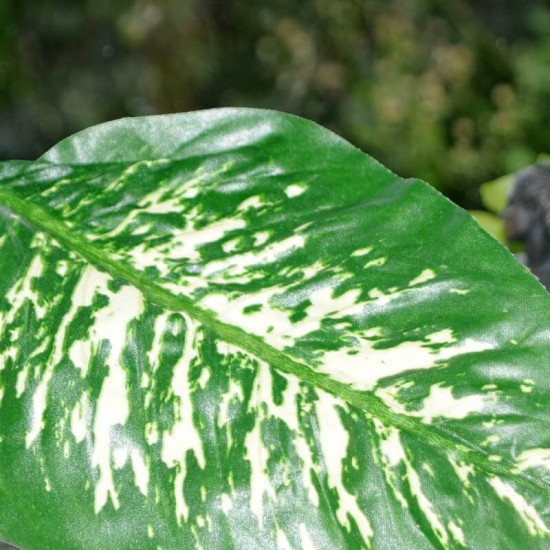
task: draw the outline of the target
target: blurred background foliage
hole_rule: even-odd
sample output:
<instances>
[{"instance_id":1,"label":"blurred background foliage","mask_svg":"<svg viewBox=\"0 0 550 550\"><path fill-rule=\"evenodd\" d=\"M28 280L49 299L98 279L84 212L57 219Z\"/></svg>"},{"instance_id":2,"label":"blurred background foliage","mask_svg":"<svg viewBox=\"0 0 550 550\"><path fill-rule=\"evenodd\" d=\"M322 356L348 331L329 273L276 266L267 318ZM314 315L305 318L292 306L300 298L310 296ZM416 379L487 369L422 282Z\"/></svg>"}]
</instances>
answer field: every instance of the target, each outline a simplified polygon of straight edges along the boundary
<instances>
[{"instance_id":1,"label":"blurred background foliage","mask_svg":"<svg viewBox=\"0 0 550 550\"><path fill-rule=\"evenodd\" d=\"M547 0L280 0L254 3L235 0L40 0L2 0L0 12L0 159L35 158L63 137L94 124L119 117L193 110L223 106L250 106L276 109L308 117L340 134L402 176L422 177L467 208L480 208L479 184L533 163L540 153L550 151L550 6Z\"/></svg>"}]
</instances>

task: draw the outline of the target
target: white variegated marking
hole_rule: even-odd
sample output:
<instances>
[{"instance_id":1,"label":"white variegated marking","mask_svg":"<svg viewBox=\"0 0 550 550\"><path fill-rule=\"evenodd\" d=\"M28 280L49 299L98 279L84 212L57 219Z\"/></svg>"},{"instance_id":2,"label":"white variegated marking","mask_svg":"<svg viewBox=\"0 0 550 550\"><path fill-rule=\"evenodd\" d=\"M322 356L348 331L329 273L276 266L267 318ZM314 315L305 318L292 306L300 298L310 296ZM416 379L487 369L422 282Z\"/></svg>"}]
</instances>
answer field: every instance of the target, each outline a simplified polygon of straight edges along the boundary
<instances>
[{"instance_id":1,"label":"white variegated marking","mask_svg":"<svg viewBox=\"0 0 550 550\"><path fill-rule=\"evenodd\" d=\"M149 470L147 465L144 459L141 454L138 450L134 448L131 452L131 461L132 467L134 474L135 483L136 485L144 496L147 496L148 492L149 476L150 478Z\"/></svg>"},{"instance_id":2,"label":"white variegated marking","mask_svg":"<svg viewBox=\"0 0 550 550\"><path fill-rule=\"evenodd\" d=\"M15 387L16 391L16 395L19 399L26 391L29 371L32 367L31 361L27 361L23 367L17 374L17 382ZM30 356L30 358L38 356L47 349L51 341L51 336L44 336L41 343L33 351ZM15 348L10 346L7 350L7 357L11 356L9 351L13 350L12 359L15 359Z\"/></svg>"},{"instance_id":3,"label":"white variegated marking","mask_svg":"<svg viewBox=\"0 0 550 550\"><path fill-rule=\"evenodd\" d=\"M88 396L87 392L84 392L79 400L75 404L71 413L71 430L77 443L81 442L85 439L88 432L87 427L87 421L89 413Z\"/></svg>"},{"instance_id":4,"label":"white variegated marking","mask_svg":"<svg viewBox=\"0 0 550 550\"><path fill-rule=\"evenodd\" d=\"M358 299L361 292L359 289L351 289L338 297L334 297L334 289L331 287L323 287L309 294L309 299L311 304L307 309L307 317L313 321L315 326L312 330L317 330L320 326L321 321L328 317L337 319L344 316L350 316L360 314L364 309L364 304L358 303Z\"/></svg>"},{"instance_id":5,"label":"white variegated marking","mask_svg":"<svg viewBox=\"0 0 550 550\"><path fill-rule=\"evenodd\" d=\"M473 477L475 470L474 466L465 462L458 462L448 455L448 459L451 465L457 476L463 484L465 488L470 488L471 484L470 477Z\"/></svg>"},{"instance_id":6,"label":"white variegated marking","mask_svg":"<svg viewBox=\"0 0 550 550\"><path fill-rule=\"evenodd\" d=\"M152 230L152 226L149 224L144 224L142 225L137 227L133 230L131 231L131 235L135 236L144 235L148 234Z\"/></svg>"},{"instance_id":7,"label":"white variegated marking","mask_svg":"<svg viewBox=\"0 0 550 550\"><path fill-rule=\"evenodd\" d=\"M392 348L376 349L370 340L356 337L358 344L352 347L344 347L340 349L326 352L320 356L321 361L318 370L331 375L334 379L347 383L360 390L369 390L374 388L380 380L392 376L404 374L411 370L429 369L460 355L484 351L495 347L492 343L479 341L469 338L452 345L435 349L431 347L432 343L429 335L424 341L405 341Z\"/></svg>"},{"instance_id":8,"label":"white variegated marking","mask_svg":"<svg viewBox=\"0 0 550 550\"><path fill-rule=\"evenodd\" d=\"M291 312L277 308L271 301L273 297L285 292L285 287L271 287L261 291L240 296L232 300L225 294L219 293L209 293L201 301L201 305L215 312L219 319L227 323L237 325L249 332L263 337L267 343L279 349L293 344L295 340L320 328L321 322L327 315L338 313L337 319L341 316L345 317L362 312L364 307L361 303L355 303L361 291L355 289L351 289L339 297L333 298L333 287L323 287L313 292L309 297L311 304L307 309L308 315L298 322L291 322ZM254 305L262 305L261 310L244 314L242 310Z\"/></svg>"},{"instance_id":9,"label":"white variegated marking","mask_svg":"<svg viewBox=\"0 0 550 550\"><path fill-rule=\"evenodd\" d=\"M320 273L325 269L325 265L320 261L317 261L309 266L301 267L302 272L304 280L308 280L314 277Z\"/></svg>"},{"instance_id":10,"label":"white variegated marking","mask_svg":"<svg viewBox=\"0 0 550 550\"><path fill-rule=\"evenodd\" d=\"M306 191L306 187L303 185L296 184L292 184L287 187L286 188L284 192L288 198L293 198L298 196L302 194Z\"/></svg>"},{"instance_id":11,"label":"white variegated marking","mask_svg":"<svg viewBox=\"0 0 550 550\"><path fill-rule=\"evenodd\" d=\"M371 260L365 264L364 268L367 269L371 267L379 267L385 264L387 260L387 258L383 257L379 257L379 258Z\"/></svg>"},{"instance_id":12,"label":"white variegated marking","mask_svg":"<svg viewBox=\"0 0 550 550\"><path fill-rule=\"evenodd\" d=\"M511 504L531 535L546 535L550 534L550 530L546 525L535 508L526 501L524 497L515 491L513 487L498 477L491 477L489 482L501 500L508 500Z\"/></svg>"},{"instance_id":13,"label":"white variegated marking","mask_svg":"<svg viewBox=\"0 0 550 550\"><path fill-rule=\"evenodd\" d=\"M99 271L88 264L84 269L74 290L71 299L71 305L69 311L64 315L56 334L54 344L53 354L51 361L53 366L57 365L62 358L67 329L81 308L88 307L92 304L94 297L97 293L108 294L107 284L111 277L107 274ZM83 371L85 376L88 365L83 364L82 358L75 357L74 364ZM82 351L85 359L89 360L90 352L79 349L78 351Z\"/></svg>"},{"instance_id":14,"label":"white variegated marking","mask_svg":"<svg viewBox=\"0 0 550 550\"><path fill-rule=\"evenodd\" d=\"M395 467L400 463L406 461L405 451L401 442L400 435L400 431L396 428L389 427L385 429L386 435L380 439L380 449L389 466Z\"/></svg>"},{"instance_id":15,"label":"white variegated marking","mask_svg":"<svg viewBox=\"0 0 550 550\"><path fill-rule=\"evenodd\" d=\"M114 254L115 259L124 260L128 256L137 270L141 271L149 267L154 267L160 272L161 276L165 276L169 274L169 268L166 262L168 255L164 248L150 248L145 241L139 244L139 245L132 247L128 254Z\"/></svg>"},{"instance_id":16,"label":"white variegated marking","mask_svg":"<svg viewBox=\"0 0 550 550\"><path fill-rule=\"evenodd\" d=\"M304 236L294 235L284 240L272 243L260 251L253 251L233 256L223 260L218 260L208 263L201 273L203 277L208 277L223 272L225 275L233 277L246 274L247 269L253 266L261 266L272 263L283 258L291 252L305 246L305 240Z\"/></svg>"},{"instance_id":17,"label":"white variegated marking","mask_svg":"<svg viewBox=\"0 0 550 550\"><path fill-rule=\"evenodd\" d=\"M14 346L10 346L2 352L0 352L0 371L4 370L6 367L6 363L9 358L13 361L14 361L17 355L17 348Z\"/></svg>"},{"instance_id":18,"label":"white variegated marking","mask_svg":"<svg viewBox=\"0 0 550 550\"><path fill-rule=\"evenodd\" d=\"M418 285L433 279L437 276L436 275L433 270L429 269L425 269L415 278L411 280L408 284L409 287L412 286Z\"/></svg>"},{"instance_id":19,"label":"white variegated marking","mask_svg":"<svg viewBox=\"0 0 550 550\"><path fill-rule=\"evenodd\" d=\"M244 330L253 334L266 337L269 329L277 328L277 333L286 334L292 326L289 313L275 308L270 305L270 301L273 296L283 291L285 287L272 287L261 291L240 296L234 300L230 300L227 294L213 293L207 294L199 303L214 312L221 321L239 326ZM243 309L258 304L263 305L260 311L247 314L243 314ZM277 339L272 331L270 343ZM284 341L283 346L289 343Z\"/></svg>"},{"instance_id":20,"label":"white variegated marking","mask_svg":"<svg viewBox=\"0 0 550 550\"><path fill-rule=\"evenodd\" d=\"M238 296L232 300L227 294L217 293L206 294L200 304L214 312L221 321L241 327L246 331L261 337L270 345L280 350L293 345L297 340L321 327L321 321L328 318L335 320L364 313L365 302L358 302L360 291L356 289L349 290L339 297L333 298L333 287L322 287L312 292L308 298L312 303L307 309L307 315L298 322L291 321L289 310L283 310L273 303L273 298L285 294L286 287L270 287L259 292ZM406 341L392 348L377 349L374 342L355 333L350 333L350 339L355 344L320 354L318 370L330 374L334 379L351 384L355 389L366 390L374 388L380 379L414 370L432 368L460 355L488 350L495 346L491 343L468 339L458 343L449 329L443 329L417 341ZM261 305L261 310L244 313L245 307ZM388 295L382 295L381 302L386 302ZM370 291L371 298L376 292ZM392 292L396 297L400 293Z\"/></svg>"},{"instance_id":21,"label":"white variegated marking","mask_svg":"<svg viewBox=\"0 0 550 550\"><path fill-rule=\"evenodd\" d=\"M110 294L107 288L107 283L110 277L88 265L83 272L76 286L72 296L71 307L63 319L55 337L53 352L47 363L46 368L33 395L33 411L31 428L26 437L26 443L27 449L34 442L39 435L43 427L43 418L47 403L47 393L54 370L62 357L62 352L67 328L80 308L91 305L94 296L98 291L105 294ZM88 365L86 361L86 365L75 363L75 365L85 372ZM81 354L89 361L90 352ZM87 350L91 343L81 345ZM75 359L81 359L80 355ZM73 362L75 358L71 355Z\"/></svg>"},{"instance_id":22,"label":"white variegated marking","mask_svg":"<svg viewBox=\"0 0 550 550\"><path fill-rule=\"evenodd\" d=\"M368 303L373 305L380 306L384 306L396 299L400 297L403 293L403 291L396 290L394 291L390 291L386 293L382 291L377 288L372 288L368 293L370 300Z\"/></svg>"},{"instance_id":23,"label":"white variegated marking","mask_svg":"<svg viewBox=\"0 0 550 550\"><path fill-rule=\"evenodd\" d=\"M523 471L530 468L536 468L541 467L550 470L550 449L546 448L533 448L522 452L517 458L517 471Z\"/></svg>"},{"instance_id":24,"label":"white variegated marking","mask_svg":"<svg viewBox=\"0 0 550 550\"><path fill-rule=\"evenodd\" d=\"M381 327L372 327L372 328L362 331L362 335L366 338L368 339L372 339L381 338L383 334L383 328Z\"/></svg>"},{"instance_id":25,"label":"white variegated marking","mask_svg":"<svg viewBox=\"0 0 550 550\"><path fill-rule=\"evenodd\" d=\"M372 250L374 248L370 247L368 247L364 248L358 249L351 253L351 256L355 256L353 257L359 256L363 256L369 254Z\"/></svg>"},{"instance_id":26,"label":"white variegated marking","mask_svg":"<svg viewBox=\"0 0 550 550\"><path fill-rule=\"evenodd\" d=\"M443 387L442 384L435 384L431 386L429 395L424 400L421 408L413 413L414 415L422 418L426 424L430 424L435 417L442 417L450 419L463 419L473 413L479 413L486 407L486 397L483 395L470 395L460 398L454 398L451 387Z\"/></svg>"},{"instance_id":27,"label":"white variegated marking","mask_svg":"<svg viewBox=\"0 0 550 550\"><path fill-rule=\"evenodd\" d=\"M251 209L258 209L263 206L268 206L270 203L262 197L258 195L255 195L244 200L241 204L237 206L237 211L245 211Z\"/></svg>"},{"instance_id":28,"label":"white variegated marking","mask_svg":"<svg viewBox=\"0 0 550 550\"><path fill-rule=\"evenodd\" d=\"M311 450L306 440L302 435L298 434L294 440L294 446L298 455L302 461L303 465L302 472L302 481L310 499L314 506L319 507L319 495L315 487L312 482L312 473L316 474L314 458Z\"/></svg>"},{"instance_id":29,"label":"white variegated marking","mask_svg":"<svg viewBox=\"0 0 550 550\"><path fill-rule=\"evenodd\" d=\"M435 478L435 475L433 470L431 466L426 462L422 463L422 469L426 472L433 478Z\"/></svg>"},{"instance_id":30,"label":"white variegated marking","mask_svg":"<svg viewBox=\"0 0 550 550\"><path fill-rule=\"evenodd\" d=\"M89 235L90 239L102 239L115 237L123 233L136 219L140 214L153 214L182 213L185 208L185 199L192 198L197 195L201 186L205 187L204 180L210 176L214 176L225 171L227 167L222 167L219 171L209 174L199 167L194 177L184 181L176 178L161 186L145 196L137 203L137 207L112 230L101 235ZM141 165L150 166L161 163L168 162L162 158L155 161L140 161L129 168L118 181L123 183L127 176L133 174ZM104 191L109 191L109 186Z\"/></svg>"},{"instance_id":31,"label":"white variegated marking","mask_svg":"<svg viewBox=\"0 0 550 550\"><path fill-rule=\"evenodd\" d=\"M148 362L153 373L157 370L160 365L160 356L162 348L162 341L165 330L167 326L169 315L170 317L171 312L164 312L156 317L154 326L153 341L150 349L147 354L148 358Z\"/></svg>"},{"instance_id":32,"label":"white variegated marking","mask_svg":"<svg viewBox=\"0 0 550 550\"><path fill-rule=\"evenodd\" d=\"M203 368L200 375L198 379L198 385L203 389L205 388L211 376L210 372L208 368Z\"/></svg>"},{"instance_id":33,"label":"white variegated marking","mask_svg":"<svg viewBox=\"0 0 550 550\"><path fill-rule=\"evenodd\" d=\"M128 449L125 445L120 447L115 447L112 452L113 462L115 469L120 470L124 467L128 459Z\"/></svg>"},{"instance_id":34,"label":"white variegated marking","mask_svg":"<svg viewBox=\"0 0 550 550\"><path fill-rule=\"evenodd\" d=\"M259 525L263 527L263 500L265 495L272 501L276 501L276 495L269 478L267 471L267 465L270 451L264 446L262 434L262 426L265 416L262 407L264 400L272 390L271 385L271 377L269 367L265 368L260 364L255 378L248 409L256 412L254 428L245 436L245 459L249 461L251 470L250 483L250 510L256 515Z\"/></svg>"},{"instance_id":35,"label":"white variegated marking","mask_svg":"<svg viewBox=\"0 0 550 550\"><path fill-rule=\"evenodd\" d=\"M221 502L220 506L223 512L227 515L233 508L233 503L231 498L228 494L224 493L222 493L220 497Z\"/></svg>"},{"instance_id":36,"label":"white variegated marking","mask_svg":"<svg viewBox=\"0 0 550 550\"><path fill-rule=\"evenodd\" d=\"M79 369L83 378L87 375L88 368L90 363L92 350L91 346L91 342L87 341L83 341L75 340L69 350L69 356L71 360L75 367Z\"/></svg>"},{"instance_id":37,"label":"white variegated marking","mask_svg":"<svg viewBox=\"0 0 550 550\"><path fill-rule=\"evenodd\" d=\"M306 526L304 523L300 523L299 530L301 542L301 550L315 550L315 545L314 545L310 535Z\"/></svg>"},{"instance_id":38,"label":"white variegated marking","mask_svg":"<svg viewBox=\"0 0 550 550\"><path fill-rule=\"evenodd\" d=\"M483 440L480 444L482 447L494 445L497 443L502 439L500 435L496 434L491 434Z\"/></svg>"},{"instance_id":39,"label":"white variegated marking","mask_svg":"<svg viewBox=\"0 0 550 550\"><path fill-rule=\"evenodd\" d=\"M185 181L181 181L177 179L171 180L168 185L159 187L144 197L138 202L138 206L142 209L142 212L152 214L182 213L185 208L183 199L196 194L193 191L195 186L205 178L206 174L199 170L196 176Z\"/></svg>"},{"instance_id":40,"label":"white variegated marking","mask_svg":"<svg viewBox=\"0 0 550 550\"><path fill-rule=\"evenodd\" d=\"M327 482L329 487L335 489L338 495L339 506L336 515L339 522L349 531L351 527L349 517L353 518L358 527L364 541L368 542L374 535L370 522L358 504L357 497L351 494L345 486L343 466L343 462L347 455L349 440L349 434L343 426L338 412L339 408L347 409L344 401L322 391L317 391L318 399L316 403L316 411L319 424L319 437L327 473Z\"/></svg>"},{"instance_id":41,"label":"white variegated marking","mask_svg":"<svg viewBox=\"0 0 550 550\"><path fill-rule=\"evenodd\" d=\"M130 180L138 171L141 167L150 168L159 165L168 164L170 160L164 159L156 159L154 160L141 160L136 162L124 169L120 176L109 183L103 190L103 194L116 193L120 191L126 181Z\"/></svg>"},{"instance_id":42,"label":"white variegated marking","mask_svg":"<svg viewBox=\"0 0 550 550\"><path fill-rule=\"evenodd\" d=\"M293 443L297 453L303 462L302 479L304 485L313 504L318 507L319 501L319 496L311 480L311 475L314 470L314 462L311 450L299 430L298 419L298 407L297 398L300 392L299 380L293 376L283 375L288 383L280 404L276 404L273 398L271 369L267 363L259 361L259 368L254 389L259 395L266 408L267 415L281 419L295 435ZM237 385L239 394L242 401L242 389Z\"/></svg>"},{"instance_id":43,"label":"white variegated marking","mask_svg":"<svg viewBox=\"0 0 550 550\"><path fill-rule=\"evenodd\" d=\"M56 268L56 273L62 277L66 275L68 267L67 266L67 261L63 260L61 260L57 263Z\"/></svg>"},{"instance_id":44,"label":"white variegated marking","mask_svg":"<svg viewBox=\"0 0 550 550\"><path fill-rule=\"evenodd\" d=\"M293 550L293 548L290 544L286 535L281 529L277 529L277 530L276 538L277 550Z\"/></svg>"},{"instance_id":45,"label":"white variegated marking","mask_svg":"<svg viewBox=\"0 0 550 550\"><path fill-rule=\"evenodd\" d=\"M433 504L424 493L422 489L422 485L418 474L412 465L406 460L407 470L407 476L411 493L415 498L420 509L426 518L436 536L443 546L447 546L449 538L447 530L436 512Z\"/></svg>"},{"instance_id":46,"label":"white variegated marking","mask_svg":"<svg viewBox=\"0 0 550 550\"><path fill-rule=\"evenodd\" d=\"M403 508L408 508L408 503L399 486L401 482L402 474L397 468L400 464L406 463L406 454L400 438L400 431L396 428L385 426L379 419L373 419L373 424L379 439L379 448L381 453L383 474L387 483L395 497Z\"/></svg>"},{"instance_id":47,"label":"white variegated marking","mask_svg":"<svg viewBox=\"0 0 550 550\"><path fill-rule=\"evenodd\" d=\"M218 426L221 427L230 423L229 410L229 406L232 400L236 397L240 402L244 401L244 397L242 387L233 380L230 380L229 387L228 391L223 395L220 403L218 421Z\"/></svg>"},{"instance_id":48,"label":"white variegated marking","mask_svg":"<svg viewBox=\"0 0 550 550\"><path fill-rule=\"evenodd\" d=\"M238 247L240 242L240 238L236 238L228 241L222 244L222 248L224 252L228 254L235 251Z\"/></svg>"},{"instance_id":49,"label":"white variegated marking","mask_svg":"<svg viewBox=\"0 0 550 550\"><path fill-rule=\"evenodd\" d=\"M46 307L40 304L41 300L39 295L33 288L33 281L40 278L43 274L44 266L40 253L36 253L31 262L24 276L17 280L13 287L6 293L5 297L11 306L6 318L6 325L11 324L23 305L27 299L32 303L37 320L43 319L46 312ZM40 246L41 239L34 238L33 244Z\"/></svg>"},{"instance_id":50,"label":"white variegated marking","mask_svg":"<svg viewBox=\"0 0 550 550\"><path fill-rule=\"evenodd\" d=\"M171 386L175 399L175 421L170 432L163 433L161 458L166 465L171 468L176 467L176 475L174 483L174 489L176 505L176 518L180 525L182 520L187 521L189 514L189 508L185 498L183 487L187 474L187 452L192 451L201 469L205 467L205 459L201 437L193 422L193 411L191 390L189 374L192 363L197 356L197 349L199 338L197 323L188 316L182 313L186 327L185 340L183 353L174 368Z\"/></svg>"},{"instance_id":51,"label":"white variegated marking","mask_svg":"<svg viewBox=\"0 0 550 550\"><path fill-rule=\"evenodd\" d=\"M258 247L261 246L267 242L270 236L270 232L268 231L259 231L253 235L254 239L254 247Z\"/></svg>"},{"instance_id":52,"label":"white variegated marking","mask_svg":"<svg viewBox=\"0 0 550 550\"><path fill-rule=\"evenodd\" d=\"M172 260L185 259L196 261L200 259L199 247L208 243L216 242L220 240L228 233L246 227L245 220L238 218L239 219L226 218L213 223L199 229L193 228L182 232L174 233L169 247L166 251Z\"/></svg>"},{"instance_id":53,"label":"white variegated marking","mask_svg":"<svg viewBox=\"0 0 550 550\"><path fill-rule=\"evenodd\" d=\"M99 468L99 477L95 489L95 513L99 513L110 498L116 510L119 506L118 494L114 485L111 467L111 431L114 426L126 424L129 412L129 401L126 385L126 373L122 365L122 353L126 340L129 323L140 316L143 311L143 297L137 289L131 286L124 286L115 293L109 292L109 303L94 314L94 324L91 329L91 337L94 342L108 341L110 348L107 360L108 373L103 382L95 408L94 431L94 440L92 458L92 466Z\"/></svg>"},{"instance_id":54,"label":"white variegated marking","mask_svg":"<svg viewBox=\"0 0 550 550\"><path fill-rule=\"evenodd\" d=\"M262 393L263 401L267 409L268 415L278 418L286 423L290 431L298 431L298 407L297 398L300 392L299 380L294 376L286 375L281 373L280 375L284 377L287 382L287 386L283 394L281 404L276 404L273 399L271 367L263 361L259 361L259 378L262 382L264 390Z\"/></svg>"},{"instance_id":55,"label":"white variegated marking","mask_svg":"<svg viewBox=\"0 0 550 550\"><path fill-rule=\"evenodd\" d=\"M125 260L127 256L138 270L142 270L148 267L155 267L163 277L171 271L166 260L177 260L200 261L200 247L206 244L216 242L222 239L226 234L238 229L243 229L246 225L244 219L227 218L216 221L204 227L196 228L191 224L183 230L175 231L170 241L162 245L150 247L145 241L131 248L128 252L114 255L117 259Z\"/></svg>"},{"instance_id":56,"label":"white variegated marking","mask_svg":"<svg viewBox=\"0 0 550 550\"><path fill-rule=\"evenodd\" d=\"M535 385L535 381L531 379L524 379L523 382L520 386L521 391L524 393L531 393L534 389Z\"/></svg>"},{"instance_id":57,"label":"white variegated marking","mask_svg":"<svg viewBox=\"0 0 550 550\"><path fill-rule=\"evenodd\" d=\"M443 329L439 331L428 335L425 339L431 344L451 344L458 341L450 329Z\"/></svg>"},{"instance_id":58,"label":"white variegated marking","mask_svg":"<svg viewBox=\"0 0 550 550\"><path fill-rule=\"evenodd\" d=\"M310 304L306 309L308 315L298 322L291 322L289 313L270 305L270 301L272 297L285 291L284 287L273 287L264 291L240 297L231 302L220 296L220 301L211 301L216 311L220 311L233 317L233 322L246 326L249 331L264 337L266 342L280 349L290 345L296 340L307 334L320 329L321 323L326 317L331 316L336 319L357 314L363 311L363 305L355 302L360 294L360 290L352 289L333 299L333 287L327 286L316 290L309 295ZM239 311L252 304L263 304L262 310L241 317ZM207 304L212 300L208 297L204 300ZM265 319L269 319L269 323L265 324Z\"/></svg>"},{"instance_id":59,"label":"white variegated marking","mask_svg":"<svg viewBox=\"0 0 550 550\"><path fill-rule=\"evenodd\" d=\"M448 528L456 542L465 547L466 547L466 542L464 534L462 529L458 524L451 520L448 524Z\"/></svg>"}]
</instances>

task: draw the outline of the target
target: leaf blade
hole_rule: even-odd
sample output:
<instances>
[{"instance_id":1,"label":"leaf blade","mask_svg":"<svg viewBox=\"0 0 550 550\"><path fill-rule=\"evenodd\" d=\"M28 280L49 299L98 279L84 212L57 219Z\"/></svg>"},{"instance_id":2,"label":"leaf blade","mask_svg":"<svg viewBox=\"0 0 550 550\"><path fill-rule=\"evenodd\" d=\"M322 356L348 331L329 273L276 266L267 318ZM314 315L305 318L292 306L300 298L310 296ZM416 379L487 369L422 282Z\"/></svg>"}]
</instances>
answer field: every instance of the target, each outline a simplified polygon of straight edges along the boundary
<instances>
[{"instance_id":1,"label":"leaf blade","mask_svg":"<svg viewBox=\"0 0 550 550\"><path fill-rule=\"evenodd\" d=\"M452 524L443 520L445 501L437 498L436 486L413 459L423 447L410 441L416 432L438 458L427 470L453 471L459 488L461 479L451 464L469 464L483 471L474 495L489 509L500 506L499 529L509 521L534 543L544 545L545 519L522 495L537 503L548 498L548 477L539 466L520 469L521 464L537 464L534 451L547 445L539 423L548 421L548 384L541 369L548 344L544 328L547 298L540 286L465 215L421 182L403 182L334 136L293 118L266 123L269 113L247 111L239 123L230 111L215 115L229 120L202 136L193 133L189 151L179 142L167 144L176 159L140 157L167 153L160 135L123 162L97 162L103 154L119 155L137 135L130 127L129 139L116 139L126 132L124 122L100 129L89 155L81 144L94 141L94 129L44 159L68 164L37 163L16 178L3 181L0 201L118 281L98 294L113 300L126 287L142 292L145 300L200 321L202 329L236 345L256 361L255 378L292 377L294 386L314 388L311 418L341 434L341 449L332 449L321 426L314 432L316 469L308 465L303 442L291 452L293 469L308 469L295 489L307 503L314 472L328 496L312 534L305 526L313 513L297 517L291 528L277 529L285 506L273 494L284 494L285 483L274 484L266 460L278 453L265 447L265 433L282 434L270 417L294 418L298 412L275 404L276 389L264 392L257 383L255 421L242 431L238 473L253 471L242 491L248 491L250 520L241 536L257 544L291 541L296 546L328 537L334 543L383 547L383 525L374 521L367 480L375 465L361 470L351 486L353 459L374 453L385 466L387 498L403 525L395 528L395 539L414 541L415 547L454 546L504 535L493 530L489 535L475 527L475 511L465 496ZM190 546L211 540L197 520L192 526L184 524L192 508L174 496L168 506L185 527L163 535L168 546L183 536ZM120 342L100 328L96 348L112 343L104 354L107 373L95 391L118 387L132 369L117 371ZM104 442L104 462L87 463L90 473L116 471L116 459L108 433L129 420L123 410L119 417L95 413L110 428L92 442ZM199 484L184 490L187 451L179 449L180 460L163 473L163 487L178 480L181 498L201 492ZM116 503L115 486L134 487L136 508L144 485L120 478L101 494L99 512ZM369 434L371 445L355 455L349 451L357 434ZM507 286L494 298L486 282L499 274ZM173 390L172 403L175 413L194 400ZM144 442L132 468L143 472L149 447ZM405 474L405 487L391 493L393 469ZM459 254L465 243L471 242L472 265L465 268ZM534 319L516 307L524 299L536 301ZM120 503L110 521L134 523ZM135 356L134 364L154 364L152 348ZM195 477L203 480L201 453L193 446ZM40 372L42 387L55 387L56 374ZM215 131L226 138L220 150L212 152L211 137ZM177 418L173 416L163 433L163 442L176 433ZM270 508L270 526L265 533L257 511ZM441 242L439 228L452 231L457 243ZM43 436L39 425L31 434L29 449ZM296 145L293 140L306 134L314 140ZM152 118L137 134L143 136L155 122ZM196 159L196 151L211 150L205 159ZM369 418L355 422L351 409ZM498 366L503 358L511 366L506 373ZM207 284L191 284L200 272ZM284 456L279 455L270 468L277 470ZM224 503L208 500L211 512ZM320 158L316 151L325 145L328 153ZM339 367L344 357L354 370ZM144 242L152 245L124 255ZM354 429L345 430L343 422L357 423ZM33 297L31 279L24 294ZM224 531L224 542L238 536ZM250 450L246 456L241 443L248 441ZM139 342L126 334L119 341ZM37 296L34 311L44 307ZM7 385L14 397L17 383ZM514 320L502 318L507 308ZM496 427L500 440L490 440ZM188 410L186 429L193 427ZM44 412L53 404L42 400ZM169 370L159 380L171 380ZM403 501L416 511L407 513ZM160 403L164 394L150 398Z\"/></svg>"}]
</instances>

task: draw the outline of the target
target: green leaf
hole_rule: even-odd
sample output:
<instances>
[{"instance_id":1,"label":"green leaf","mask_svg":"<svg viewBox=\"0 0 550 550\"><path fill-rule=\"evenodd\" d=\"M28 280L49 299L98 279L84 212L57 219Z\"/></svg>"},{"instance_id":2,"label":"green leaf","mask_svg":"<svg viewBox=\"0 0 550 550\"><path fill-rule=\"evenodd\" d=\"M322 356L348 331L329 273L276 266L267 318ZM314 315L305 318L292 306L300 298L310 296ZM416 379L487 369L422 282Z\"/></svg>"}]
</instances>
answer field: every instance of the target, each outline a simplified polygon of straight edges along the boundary
<instances>
[{"instance_id":1,"label":"green leaf","mask_svg":"<svg viewBox=\"0 0 550 550\"><path fill-rule=\"evenodd\" d=\"M549 373L550 299L542 286L468 215L423 182L399 178L333 134L309 122L275 112L237 109L123 120L92 128L64 141L35 163L7 162L0 167L0 538L25 549L237 548L548 548L550 543L550 378Z\"/></svg>"},{"instance_id":2,"label":"green leaf","mask_svg":"<svg viewBox=\"0 0 550 550\"><path fill-rule=\"evenodd\" d=\"M502 212L506 207L508 195L513 185L515 177L514 172L485 183L480 186L480 194L483 205L493 212L498 213Z\"/></svg>"}]
</instances>

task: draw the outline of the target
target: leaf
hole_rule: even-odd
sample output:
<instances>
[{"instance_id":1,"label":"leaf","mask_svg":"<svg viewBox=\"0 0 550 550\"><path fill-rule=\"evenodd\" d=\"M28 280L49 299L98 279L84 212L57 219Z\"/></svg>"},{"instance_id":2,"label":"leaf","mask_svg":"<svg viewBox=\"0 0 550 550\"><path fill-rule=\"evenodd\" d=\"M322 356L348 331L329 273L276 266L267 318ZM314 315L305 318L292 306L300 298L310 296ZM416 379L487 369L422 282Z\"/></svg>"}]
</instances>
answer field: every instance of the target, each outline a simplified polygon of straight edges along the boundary
<instances>
[{"instance_id":1,"label":"leaf","mask_svg":"<svg viewBox=\"0 0 550 550\"><path fill-rule=\"evenodd\" d=\"M480 194L483 205L493 212L498 213L502 212L506 207L508 195L513 185L515 177L515 173L511 173L491 181L484 183L480 186Z\"/></svg>"},{"instance_id":2,"label":"leaf","mask_svg":"<svg viewBox=\"0 0 550 550\"><path fill-rule=\"evenodd\" d=\"M517 172L513 172L480 185L480 194L483 205L493 212L499 214L506 208L508 196L513 186ZM550 155L542 153L537 156L535 164L546 162L550 159Z\"/></svg>"},{"instance_id":3,"label":"leaf","mask_svg":"<svg viewBox=\"0 0 550 550\"><path fill-rule=\"evenodd\" d=\"M421 181L402 179L331 133L305 120L265 110L224 109L187 114L123 120L95 127L63 141L36 163L7 162L0 165L0 297L0 538L27 549L92 548L548 548L550 524L550 398L549 353L550 299L541 285L470 217Z\"/></svg>"},{"instance_id":4,"label":"leaf","mask_svg":"<svg viewBox=\"0 0 550 550\"><path fill-rule=\"evenodd\" d=\"M480 210L470 210L469 212L483 229L484 229L498 241L503 244L506 244L506 235L503 220L491 213Z\"/></svg>"}]
</instances>

